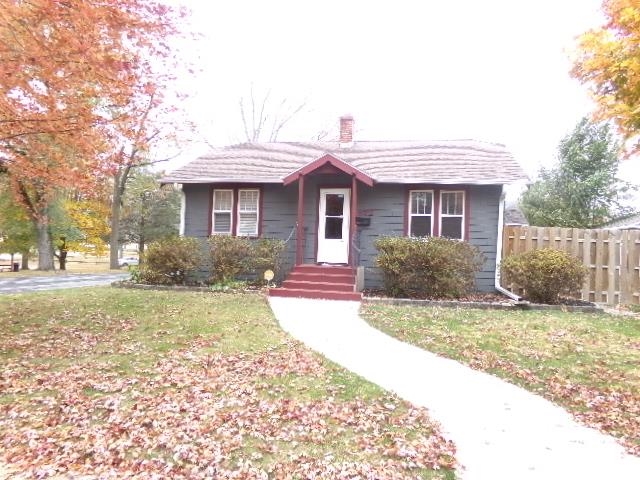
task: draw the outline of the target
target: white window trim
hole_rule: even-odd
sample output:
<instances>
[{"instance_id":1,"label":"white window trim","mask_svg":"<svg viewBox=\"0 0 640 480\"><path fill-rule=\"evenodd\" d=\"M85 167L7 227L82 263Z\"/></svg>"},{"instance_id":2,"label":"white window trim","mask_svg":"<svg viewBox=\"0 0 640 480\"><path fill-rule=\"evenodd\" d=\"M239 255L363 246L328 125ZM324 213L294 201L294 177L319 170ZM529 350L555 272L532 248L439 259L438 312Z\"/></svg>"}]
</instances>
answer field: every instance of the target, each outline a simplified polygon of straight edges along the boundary
<instances>
[{"instance_id":1,"label":"white window trim","mask_svg":"<svg viewBox=\"0 0 640 480\"><path fill-rule=\"evenodd\" d=\"M212 214L211 235L233 235L234 227L233 218L234 204L235 200L234 189L222 188L224 189L214 189L212 195ZM230 213L230 230L227 232L215 232L215 217L216 213ZM231 192L231 210L216 210L215 206L216 202L216 192Z\"/></svg>"},{"instance_id":2,"label":"white window trim","mask_svg":"<svg viewBox=\"0 0 640 480\"><path fill-rule=\"evenodd\" d=\"M236 230L235 235L240 236L246 236L251 237L258 236L259 232L260 218L260 189L256 188L241 188L237 190L237 199L235 229ZM255 231L252 233L239 233L238 231L240 223L240 214L242 213L240 210L240 193L246 191L257 192L256 219Z\"/></svg>"},{"instance_id":3,"label":"white window trim","mask_svg":"<svg viewBox=\"0 0 640 480\"><path fill-rule=\"evenodd\" d=\"M434 196L435 198L434 190L430 189L416 189L409 191L408 206L407 210L408 216L408 228L407 233L409 237L412 237L411 232L412 221L412 217L416 216L423 217L429 216L431 218L431 222L429 236L433 236L434 222ZM431 194L431 214L412 214L412 196L414 192L427 192Z\"/></svg>"},{"instance_id":4,"label":"white window trim","mask_svg":"<svg viewBox=\"0 0 640 480\"><path fill-rule=\"evenodd\" d=\"M442 235L442 219L446 217L449 218L461 218L461 236L458 240L466 240L466 227L465 229L466 221L466 190L440 190L439 195L440 195L439 208L440 209L439 216L439 228L438 230L441 237ZM443 195L450 193L462 193L462 214L446 214L442 213L443 203L442 199Z\"/></svg>"}]
</instances>

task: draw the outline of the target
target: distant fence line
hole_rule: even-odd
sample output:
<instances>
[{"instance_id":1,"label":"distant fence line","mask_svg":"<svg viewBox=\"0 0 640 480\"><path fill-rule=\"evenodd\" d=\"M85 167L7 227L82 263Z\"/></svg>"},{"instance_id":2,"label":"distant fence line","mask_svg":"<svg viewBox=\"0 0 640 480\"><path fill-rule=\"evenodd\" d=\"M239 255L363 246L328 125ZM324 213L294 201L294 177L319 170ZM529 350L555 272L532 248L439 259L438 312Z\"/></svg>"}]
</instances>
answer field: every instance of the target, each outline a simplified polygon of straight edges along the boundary
<instances>
[{"instance_id":1,"label":"distant fence line","mask_svg":"<svg viewBox=\"0 0 640 480\"><path fill-rule=\"evenodd\" d=\"M589 269L589 273L581 291L581 299L593 302L604 303L611 305L622 304L640 304L640 231L636 230L581 229L570 228L524 226L505 226L503 233L503 258L513 254L549 247L568 252L581 259ZM505 287L517 293L522 291L517 285L505 283Z\"/></svg>"}]
</instances>

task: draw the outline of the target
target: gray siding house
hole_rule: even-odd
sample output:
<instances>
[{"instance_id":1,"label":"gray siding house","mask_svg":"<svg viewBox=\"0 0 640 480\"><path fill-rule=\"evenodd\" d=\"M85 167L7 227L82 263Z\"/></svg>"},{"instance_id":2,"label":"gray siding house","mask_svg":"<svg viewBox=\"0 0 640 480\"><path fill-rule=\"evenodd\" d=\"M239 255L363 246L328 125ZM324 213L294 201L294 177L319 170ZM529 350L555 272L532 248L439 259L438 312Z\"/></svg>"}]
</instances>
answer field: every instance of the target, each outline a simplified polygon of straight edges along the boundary
<instances>
[{"instance_id":1,"label":"gray siding house","mask_svg":"<svg viewBox=\"0 0 640 480\"><path fill-rule=\"evenodd\" d=\"M503 185L527 178L523 170L503 146L469 140L418 142L374 141L352 141L353 117L341 117L339 142L281 142L232 145L213 151L166 175L162 182L181 184L184 194L182 226L184 235L203 239L216 234L286 239L285 271L290 273L282 288L272 290L271 295L304 296L318 298L359 298L358 289L379 287L382 279L376 267L374 241L382 235L443 236L469 241L483 252L487 260L475 279L478 291L494 291L496 287L496 262L501 246Z\"/></svg>"}]
</instances>

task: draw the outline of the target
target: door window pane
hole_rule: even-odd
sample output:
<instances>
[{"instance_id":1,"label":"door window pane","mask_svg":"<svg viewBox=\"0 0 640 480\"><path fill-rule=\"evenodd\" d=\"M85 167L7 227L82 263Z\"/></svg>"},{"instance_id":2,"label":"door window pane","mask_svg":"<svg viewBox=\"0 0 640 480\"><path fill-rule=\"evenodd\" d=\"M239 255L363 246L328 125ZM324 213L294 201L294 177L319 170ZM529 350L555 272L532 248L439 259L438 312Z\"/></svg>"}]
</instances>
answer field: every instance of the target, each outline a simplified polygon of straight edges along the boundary
<instances>
[{"instance_id":1,"label":"door window pane","mask_svg":"<svg viewBox=\"0 0 640 480\"><path fill-rule=\"evenodd\" d=\"M344 194L326 194L325 201L326 202L325 213L326 216L343 216L344 200Z\"/></svg>"},{"instance_id":2,"label":"door window pane","mask_svg":"<svg viewBox=\"0 0 640 480\"><path fill-rule=\"evenodd\" d=\"M325 217L325 239L343 239L342 234L343 218L339 217Z\"/></svg>"}]
</instances>

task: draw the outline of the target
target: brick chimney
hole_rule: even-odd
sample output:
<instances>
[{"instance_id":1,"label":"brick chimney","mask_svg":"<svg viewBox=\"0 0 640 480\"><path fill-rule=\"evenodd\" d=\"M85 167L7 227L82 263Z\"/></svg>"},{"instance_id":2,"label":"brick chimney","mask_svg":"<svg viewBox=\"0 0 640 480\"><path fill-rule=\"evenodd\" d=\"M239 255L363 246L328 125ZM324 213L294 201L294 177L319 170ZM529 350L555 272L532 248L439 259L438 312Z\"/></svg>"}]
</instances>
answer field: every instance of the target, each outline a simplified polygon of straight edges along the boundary
<instances>
[{"instance_id":1,"label":"brick chimney","mask_svg":"<svg viewBox=\"0 0 640 480\"><path fill-rule=\"evenodd\" d=\"M341 148L348 148L353 146L353 125L354 121L353 116L349 115L345 115L340 117L340 140L339 140Z\"/></svg>"}]
</instances>

